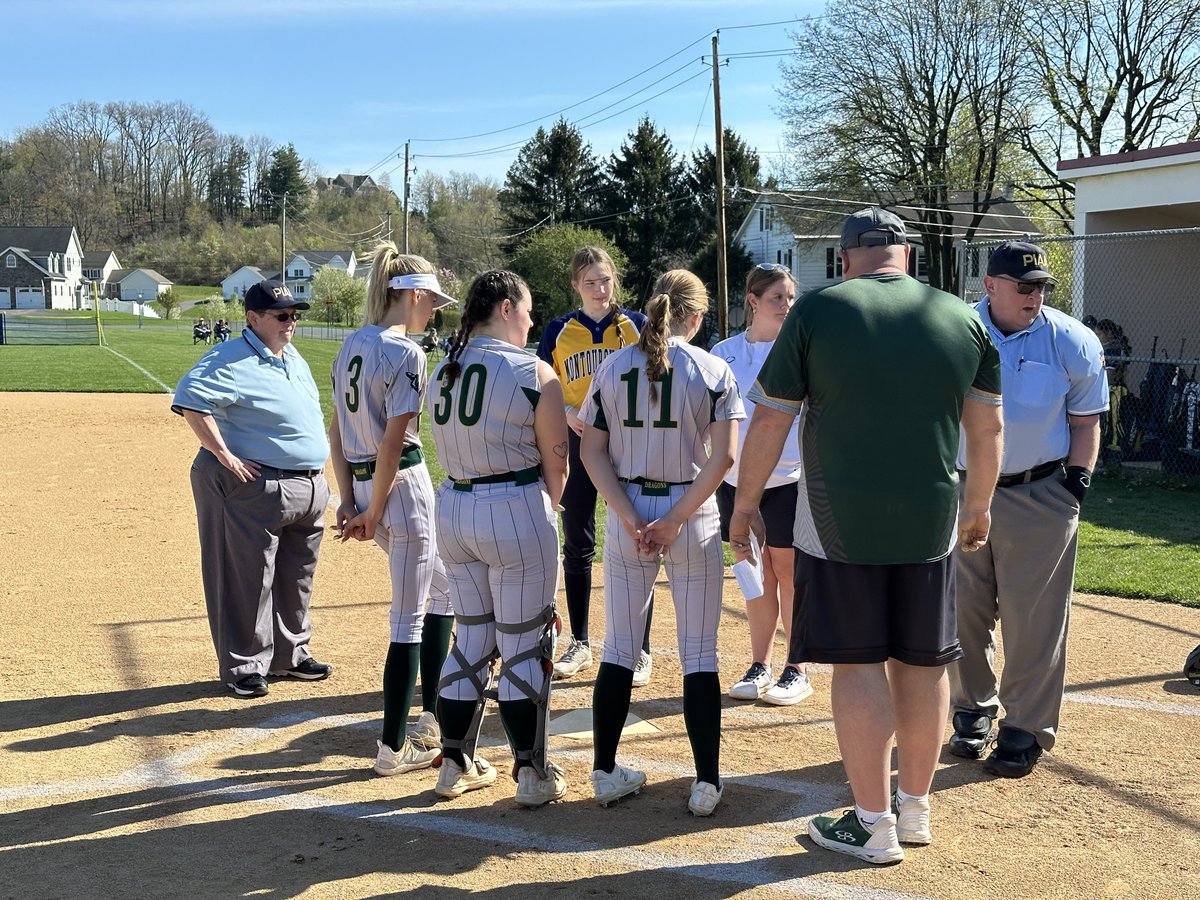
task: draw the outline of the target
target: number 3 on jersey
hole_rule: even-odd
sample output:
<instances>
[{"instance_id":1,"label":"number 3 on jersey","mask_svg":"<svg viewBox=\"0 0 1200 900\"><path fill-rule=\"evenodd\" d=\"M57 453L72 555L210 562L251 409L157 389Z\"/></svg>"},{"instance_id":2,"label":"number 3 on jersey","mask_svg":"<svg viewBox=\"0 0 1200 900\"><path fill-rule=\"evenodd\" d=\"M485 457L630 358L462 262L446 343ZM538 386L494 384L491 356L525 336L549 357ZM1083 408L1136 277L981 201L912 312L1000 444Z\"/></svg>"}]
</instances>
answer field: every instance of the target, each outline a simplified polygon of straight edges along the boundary
<instances>
[{"instance_id":1,"label":"number 3 on jersey","mask_svg":"<svg viewBox=\"0 0 1200 900\"><path fill-rule=\"evenodd\" d=\"M459 422L466 427L474 426L479 420L482 414L487 371L483 364L473 363L465 368L458 380L458 397L457 410ZM434 421L441 426L447 424L454 406L454 400L451 386L443 369L438 401L433 410Z\"/></svg>"},{"instance_id":2,"label":"number 3 on jersey","mask_svg":"<svg viewBox=\"0 0 1200 900\"><path fill-rule=\"evenodd\" d=\"M362 373L363 359L361 355L355 355L349 361L347 367L349 378L345 395L346 409L352 413L357 412L360 400L360 393L358 383Z\"/></svg>"}]
</instances>

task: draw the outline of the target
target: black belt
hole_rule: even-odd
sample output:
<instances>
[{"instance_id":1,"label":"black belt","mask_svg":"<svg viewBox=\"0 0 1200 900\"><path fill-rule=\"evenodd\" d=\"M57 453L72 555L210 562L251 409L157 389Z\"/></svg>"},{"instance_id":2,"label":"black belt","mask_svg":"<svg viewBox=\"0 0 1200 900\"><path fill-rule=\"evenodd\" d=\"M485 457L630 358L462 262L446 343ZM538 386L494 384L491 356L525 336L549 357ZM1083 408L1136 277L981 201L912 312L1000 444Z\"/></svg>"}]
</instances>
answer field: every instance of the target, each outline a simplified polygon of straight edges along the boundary
<instances>
[{"instance_id":1,"label":"black belt","mask_svg":"<svg viewBox=\"0 0 1200 900\"><path fill-rule=\"evenodd\" d=\"M541 477L541 466L539 464L526 469L473 478L451 478L453 490L471 492L475 485L481 485L507 483L513 483L517 486L522 486L534 483Z\"/></svg>"},{"instance_id":2,"label":"black belt","mask_svg":"<svg viewBox=\"0 0 1200 900\"><path fill-rule=\"evenodd\" d=\"M667 496L671 487L693 484L693 481L671 482L647 479L643 477L635 478L617 478L622 483L639 485L642 489L641 493L645 496Z\"/></svg>"},{"instance_id":3,"label":"black belt","mask_svg":"<svg viewBox=\"0 0 1200 900\"><path fill-rule=\"evenodd\" d=\"M361 462L351 462L350 467L355 480L363 482L371 481L376 470L376 460L368 460ZM424 462L422 447L413 445L405 449L399 460L398 470L403 470Z\"/></svg>"},{"instance_id":4,"label":"black belt","mask_svg":"<svg viewBox=\"0 0 1200 900\"><path fill-rule=\"evenodd\" d=\"M1023 472L1000 476L997 481L997 488L1009 487L1022 484L1026 484L1043 479L1060 471L1064 464L1065 460L1057 460L1038 465ZM967 473L960 471L960 476Z\"/></svg>"},{"instance_id":5,"label":"black belt","mask_svg":"<svg viewBox=\"0 0 1200 900\"><path fill-rule=\"evenodd\" d=\"M311 478L323 474L324 469L288 469L271 466L260 465L261 468L267 468L272 469L283 475L290 477L304 477Z\"/></svg>"}]
</instances>

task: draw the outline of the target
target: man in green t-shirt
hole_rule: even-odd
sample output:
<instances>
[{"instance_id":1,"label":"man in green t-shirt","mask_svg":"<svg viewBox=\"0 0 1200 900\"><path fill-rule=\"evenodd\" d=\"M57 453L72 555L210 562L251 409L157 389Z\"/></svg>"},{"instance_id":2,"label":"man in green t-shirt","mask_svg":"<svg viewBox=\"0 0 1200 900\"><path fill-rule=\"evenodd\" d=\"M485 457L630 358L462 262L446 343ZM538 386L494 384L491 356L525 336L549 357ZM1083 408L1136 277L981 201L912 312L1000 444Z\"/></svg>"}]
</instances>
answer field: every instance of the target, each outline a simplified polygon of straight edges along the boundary
<instances>
[{"instance_id":1,"label":"man in green t-shirt","mask_svg":"<svg viewBox=\"0 0 1200 900\"><path fill-rule=\"evenodd\" d=\"M841 232L844 283L808 293L794 305L749 397L757 404L742 453L730 539L737 557L746 558L764 484L778 458L794 417L805 410L800 442L803 463L794 533L797 548L792 659L833 664L832 699L834 721L856 807L839 819L817 816L808 831L816 844L879 864L903 860L902 843L928 844L931 840L928 796L948 716L947 664L961 656L955 620L953 547L956 541L969 551L984 545L990 525L989 504L999 471L1002 428L999 355L975 311L958 299L907 276L909 248L901 219L875 207L849 216ZM960 513L955 468L960 422L967 436L969 477ZM899 777L893 814L889 763L894 738L899 748Z\"/></svg>"}]
</instances>

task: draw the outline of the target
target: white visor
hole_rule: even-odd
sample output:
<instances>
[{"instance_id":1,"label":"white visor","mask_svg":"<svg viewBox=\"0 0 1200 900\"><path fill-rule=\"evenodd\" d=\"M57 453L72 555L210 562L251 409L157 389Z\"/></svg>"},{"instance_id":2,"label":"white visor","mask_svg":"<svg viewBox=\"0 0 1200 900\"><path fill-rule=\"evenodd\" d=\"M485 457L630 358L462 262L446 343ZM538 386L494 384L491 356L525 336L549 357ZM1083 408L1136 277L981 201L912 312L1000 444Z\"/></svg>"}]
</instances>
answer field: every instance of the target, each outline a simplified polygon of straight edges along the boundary
<instances>
[{"instance_id":1,"label":"white visor","mask_svg":"<svg viewBox=\"0 0 1200 900\"><path fill-rule=\"evenodd\" d=\"M388 287L395 290L416 289L423 290L433 293L436 298L432 308L436 310L458 302L456 299L443 292L435 275L423 273L394 276L388 282Z\"/></svg>"}]
</instances>

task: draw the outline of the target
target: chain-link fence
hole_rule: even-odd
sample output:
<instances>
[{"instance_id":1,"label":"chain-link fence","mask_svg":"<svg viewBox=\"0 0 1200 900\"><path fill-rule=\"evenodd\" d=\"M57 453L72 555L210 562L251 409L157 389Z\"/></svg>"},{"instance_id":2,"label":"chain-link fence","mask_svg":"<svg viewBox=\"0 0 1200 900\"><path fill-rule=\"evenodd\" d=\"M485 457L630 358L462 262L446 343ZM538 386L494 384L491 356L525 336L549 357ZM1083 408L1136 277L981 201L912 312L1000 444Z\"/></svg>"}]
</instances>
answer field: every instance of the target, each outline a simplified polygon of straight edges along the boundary
<instances>
[{"instance_id":1,"label":"chain-link fence","mask_svg":"<svg viewBox=\"0 0 1200 900\"><path fill-rule=\"evenodd\" d=\"M1107 468L1127 463L1157 464L1168 474L1200 477L1200 382L1200 228L1037 238L1037 243L1045 249L1058 285L1048 303L1090 325L1103 343L1110 387L1110 412L1102 418L1101 464ZM990 253L999 241L968 243L964 248L960 283L964 299L974 304L984 296L983 278Z\"/></svg>"}]
</instances>

